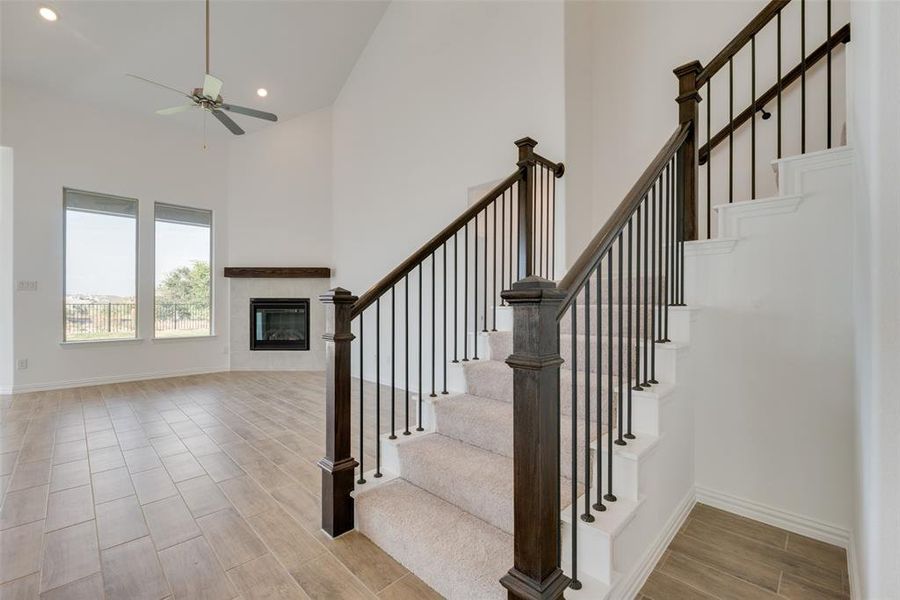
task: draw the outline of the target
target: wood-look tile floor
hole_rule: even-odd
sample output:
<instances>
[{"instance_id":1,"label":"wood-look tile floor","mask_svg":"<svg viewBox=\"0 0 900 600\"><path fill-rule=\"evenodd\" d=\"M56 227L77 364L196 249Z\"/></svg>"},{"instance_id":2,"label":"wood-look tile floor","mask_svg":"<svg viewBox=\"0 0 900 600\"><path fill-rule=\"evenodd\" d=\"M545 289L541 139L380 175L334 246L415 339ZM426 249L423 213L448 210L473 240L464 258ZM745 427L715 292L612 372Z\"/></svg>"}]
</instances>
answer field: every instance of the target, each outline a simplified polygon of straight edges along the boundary
<instances>
[{"instance_id":1,"label":"wood-look tile floor","mask_svg":"<svg viewBox=\"0 0 900 600\"><path fill-rule=\"evenodd\" d=\"M846 552L840 548L698 503L654 569L639 596L639 600L698 600L727 599L810 600L849 599L849 583Z\"/></svg>"},{"instance_id":2,"label":"wood-look tile floor","mask_svg":"<svg viewBox=\"0 0 900 600\"><path fill-rule=\"evenodd\" d=\"M353 532L332 541L319 529L320 460L324 444L323 374L319 373L248 373L217 374L5 396L0 397L0 593L2 600L38 599L245 599L369 599L396 600L440 598L430 588L359 533ZM371 462L375 435L366 433L366 460Z\"/></svg>"}]
</instances>

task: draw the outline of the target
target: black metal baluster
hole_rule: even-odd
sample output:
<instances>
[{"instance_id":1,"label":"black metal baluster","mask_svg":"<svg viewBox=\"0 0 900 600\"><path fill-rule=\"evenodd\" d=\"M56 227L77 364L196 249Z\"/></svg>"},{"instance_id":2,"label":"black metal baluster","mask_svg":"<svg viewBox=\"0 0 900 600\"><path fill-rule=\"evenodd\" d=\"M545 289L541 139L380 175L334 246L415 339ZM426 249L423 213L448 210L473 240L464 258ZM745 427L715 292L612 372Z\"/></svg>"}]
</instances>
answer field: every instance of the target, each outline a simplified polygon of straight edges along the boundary
<instances>
[{"instance_id":1,"label":"black metal baluster","mask_svg":"<svg viewBox=\"0 0 900 600\"><path fill-rule=\"evenodd\" d=\"M617 303L618 309L617 321L618 329L617 365L618 387L617 416L617 425L618 435L615 441L616 445L625 445L626 443L623 438L623 412L624 394L623 383L624 385L623 356L624 341L623 332L623 315L624 311L623 300L624 296L623 291L623 279L624 275L623 266L623 260L624 252L622 231L620 230L618 234L618 249L617 253L618 265L618 299Z\"/></svg>"},{"instance_id":2,"label":"black metal baluster","mask_svg":"<svg viewBox=\"0 0 900 600\"><path fill-rule=\"evenodd\" d=\"M463 330L462 334L463 344L463 362L468 362L468 356L468 275L468 233L469 225L467 221L464 228L464 273L463 316Z\"/></svg>"},{"instance_id":3,"label":"black metal baluster","mask_svg":"<svg viewBox=\"0 0 900 600\"><path fill-rule=\"evenodd\" d=\"M447 383L447 326L447 242L443 242L442 265L442 273L443 277L442 288L443 320L442 346L443 350L443 387L442 394L448 394ZM421 408L420 413L419 425L421 428Z\"/></svg>"},{"instance_id":4,"label":"black metal baluster","mask_svg":"<svg viewBox=\"0 0 900 600\"><path fill-rule=\"evenodd\" d=\"M473 273L473 354L473 360L479 360L478 353L478 325L479 321L478 310L478 219L480 212L474 216L474 237L473 244L474 248Z\"/></svg>"},{"instance_id":5,"label":"black metal baluster","mask_svg":"<svg viewBox=\"0 0 900 600\"><path fill-rule=\"evenodd\" d=\"M533 169L533 176L535 180L533 204L535 217L534 226L534 234L535 240L534 247L536 255L534 258L533 265L534 274L543 276L542 266L543 264L543 235L542 237L544 214L544 209L542 200L543 196L543 189L544 181L540 165L536 165Z\"/></svg>"},{"instance_id":6,"label":"black metal baluster","mask_svg":"<svg viewBox=\"0 0 900 600\"><path fill-rule=\"evenodd\" d=\"M405 316L404 320L405 326L405 351L404 355L405 369L405 422L404 435L410 435L409 424L409 396L410 392L409 379L409 311L408 276L408 272L404 277L404 310Z\"/></svg>"},{"instance_id":7,"label":"black metal baluster","mask_svg":"<svg viewBox=\"0 0 900 600\"><path fill-rule=\"evenodd\" d=\"M492 203L493 216L492 220L493 226L492 283L492 310L493 314L492 323L492 331L496 332L497 314L497 227L497 201L496 197Z\"/></svg>"},{"instance_id":8,"label":"black metal baluster","mask_svg":"<svg viewBox=\"0 0 900 600\"><path fill-rule=\"evenodd\" d=\"M641 234L642 212L642 202L638 204L636 211L636 242L635 247L636 257L635 300L636 304L635 309L635 337L630 343L634 345L635 357L634 356L635 368L635 383L632 390L638 391L642 389L641 380L641 345L639 342L643 334L643 329L641 324L642 302L642 298L641 291L643 286L642 281L641 256Z\"/></svg>"},{"instance_id":9,"label":"black metal baluster","mask_svg":"<svg viewBox=\"0 0 900 600\"><path fill-rule=\"evenodd\" d=\"M617 499L613 492L613 426L614 420L613 409L614 403L613 390L614 386L613 375L614 368L613 363L613 267L614 251L611 244L607 253L607 296L608 323L607 364L608 371L607 382L608 389L607 410L607 494L604 495L604 499L614 503ZM598 373L598 382L602 375ZM602 342L598 340L598 347Z\"/></svg>"},{"instance_id":10,"label":"black metal baluster","mask_svg":"<svg viewBox=\"0 0 900 600\"><path fill-rule=\"evenodd\" d=\"M549 260L550 252L550 229L549 224L551 219L550 206L550 188L552 177L551 173L547 168L543 168L542 171L546 180L544 191L544 196L543 200L546 210L544 225L544 254L543 258L544 264L544 277L550 279L550 264Z\"/></svg>"},{"instance_id":11,"label":"black metal baluster","mask_svg":"<svg viewBox=\"0 0 900 600\"><path fill-rule=\"evenodd\" d=\"M572 567L572 580L569 585L574 589L580 589L581 585L577 578L577 547L578 513L577 504L578 482L577 464L578 448L577 413L577 356L576 337L573 333L571 337L571 362L570 366L572 383L571 432L572 474L571 483L571 496L572 500L571 507ZM577 306L573 305L570 309L571 331L577 332Z\"/></svg>"},{"instance_id":12,"label":"black metal baluster","mask_svg":"<svg viewBox=\"0 0 900 600\"><path fill-rule=\"evenodd\" d=\"M364 472L364 311L359 314L359 413L359 466L360 470L357 484L365 484Z\"/></svg>"},{"instance_id":13,"label":"black metal baluster","mask_svg":"<svg viewBox=\"0 0 900 600\"><path fill-rule=\"evenodd\" d=\"M782 64L782 15L780 9L777 14L777 108L777 158L782 158Z\"/></svg>"},{"instance_id":14,"label":"black metal baluster","mask_svg":"<svg viewBox=\"0 0 900 600\"><path fill-rule=\"evenodd\" d=\"M580 517L584 522L593 522L596 518L591 514L590 489L590 434L591 430L590 419L590 371L591 367L590 342L590 277L584 286L585 348L584 352L585 394L585 426L584 473L585 489L584 512ZM573 340L577 339L577 329L571 332ZM577 303L571 307L573 311L577 310ZM577 363L573 362L572 367L577 369Z\"/></svg>"},{"instance_id":15,"label":"black metal baluster","mask_svg":"<svg viewBox=\"0 0 900 600\"><path fill-rule=\"evenodd\" d=\"M729 58L729 63L729 150L729 203L733 203L733 175L734 171L733 160L734 154L733 150L734 144L734 103L733 99L734 95L733 90L733 58Z\"/></svg>"},{"instance_id":16,"label":"black metal baluster","mask_svg":"<svg viewBox=\"0 0 900 600\"><path fill-rule=\"evenodd\" d=\"M500 284L501 290L507 289L506 286L506 235L506 190L504 190L501 197L501 242L500 246L501 250L501 256L500 260L501 274ZM505 300L501 298L501 306L506 306Z\"/></svg>"},{"instance_id":17,"label":"black metal baluster","mask_svg":"<svg viewBox=\"0 0 900 600\"><path fill-rule=\"evenodd\" d=\"M417 356L418 364L418 394L419 428L422 424L421 418L422 412L423 384L423 302L423 266L421 262L418 265L418 346L418 352Z\"/></svg>"},{"instance_id":18,"label":"black metal baluster","mask_svg":"<svg viewBox=\"0 0 900 600\"><path fill-rule=\"evenodd\" d=\"M751 38L751 99L752 103L751 124L751 199L755 199L756 195L755 177L756 173L755 164L756 153L755 149L756 145L756 115L757 109L756 86L756 55L755 34Z\"/></svg>"},{"instance_id":19,"label":"black metal baluster","mask_svg":"<svg viewBox=\"0 0 900 600\"><path fill-rule=\"evenodd\" d=\"M431 390L430 397L436 397L436 305L436 253L433 252L431 256L432 269L431 278L432 287L431 294L432 303L431 324ZM420 412L421 410L421 393L420 395Z\"/></svg>"},{"instance_id":20,"label":"black metal baluster","mask_svg":"<svg viewBox=\"0 0 900 600\"><path fill-rule=\"evenodd\" d=\"M484 214L484 285L483 300L483 315L482 332L487 334L488 330L487 326L488 314L488 264L489 246L487 237L488 233L488 225L489 215L486 207L483 212Z\"/></svg>"},{"instance_id":21,"label":"black metal baluster","mask_svg":"<svg viewBox=\"0 0 900 600\"><path fill-rule=\"evenodd\" d=\"M831 39L832 31L832 9L831 0L826 0L826 26L827 64L826 68L827 74L827 147L828 149L832 148L832 43Z\"/></svg>"},{"instance_id":22,"label":"black metal baluster","mask_svg":"<svg viewBox=\"0 0 900 600\"><path fill-rule=\"evenodd\" d=\"M634 311L633 300L633 290L635 282L632 277L632 260L633 246L635 241L632 226L634 215L628 220L627 226L628 236L628 257L627 264L628 298L627 296L628 308L627 339L628 349L626 353L627 357L627 403L628 407L627 430L624 436L627 439L636 439L632 432L632 396L633 388L632 384L633 374L633 363L631 349L631 345L634 344L633 315Z\"/></svg>"},{"instance_id":23,"label":"black metal baluster","mask_svg":"<svg viewBox=\"0 0 900 600\"><path fill-rule=\"evenodd\" d=\"M665 223L663 228L663 240L664 238L662 257L664 262L661 268L661 290L663 309L663 327L662 342L670 342L668 337L669 329L669 287L671 286L670 263L671 247L670 228L671 188L671 175L669 167L671 163L667 163L665 169L665 197L663 207L665 218Z\"/></svg>"},{"instance_id":24,"label":"black metal baluster","mask_svg":"<svg viewBox=\"0 0 900 600\"><path fill-rule=\"evenodd\" d=\"M657 217L657 188L655 184L651 190L650 211L650 217L651 223L650 227L651 243L651 265L648 275L650 279L650 316L649 337L648 342L650 346L650 375L649 384L654 384L658 383L655 378L655 342L657 338L657 330L658 320L655 315L658 303L656 279L657 275L657 258L656 254L657 236L656 230L657 226L656 215Z\"/></svg>"},{"instance_id":25,"label":"black metal baluster","mask_svg":"<svg viewBox=\"0 0 900 600\"><path fill-rule=\"evenodd\" d=\"M707 195L707 211L706 215L707 223L707 239L711 239L711 163L712 159L711 132L711 76L707 83L707 104L706 137L707 159L706 169Z\"/></svg>"},{"instance_id":26,"label":"black metal baluster","mask_svg":"<svg viewBox=\"0 0 900 600\"><path fill-rule=\"evenodd\" d=\"M648 199L650 197L645 195L641 202L644 204L646 213L644 217L644 275L642 283L644 288L643 301L643 327L642 331L643 347L643 380L640 387L646 388L650 386L649 381L650 377L649 368L649 348L648 337L650 329L649 309L650 295L648 281L650 277L648 242L650 229L649 228L651 204Z\"/></svg>"},{"instance_id":27,"label":"black metal baluster","mask_svg":"<svg viewBox=\"0 0 900 600\"><path fill-rule=\"evenodd\" d=\"M805 153L806 143L806 121L805 117L806 111L806 44L806 30L805 11L806 9L805 0L800 0L801 14L801 154Z\"/></svg>"},{"instance_id":28,"label":"black metal baluster","mask_svg":"<svg viewBox=\"0 0 900 600\"><path fill-rule=\"evenodd\" d=\"M381 414L380 409L381 384L380 375L380 295L376 300L376 351L375 355L376 365L376 409L375 413L376 425L376 434L375 438L376 454L376 469L374 477L379 479L382 475L380 470L381 462L380 429Z\"/></svg>"},{"instance_id":29,"label":"black metal baluster","mask_svg":"<svg viewBox=\"0 0 900 600\"><path fill-rule=\"evenodd\" d=\"M657 199L658 205L657 209L658 217L658 259L656 273L658 310L657 311L657 335L655 341L661 342L665 340L664 325L665 321L664 284L664 277L665 273L664 266L665 249L664 240L664 224L665 220L664 215L664 210L665 206L664 202L665 180L661 172L657 183L658 189Z\"/></svg>"},{"instance_id":30,"label":"black metal baluster","mask_svg":"<svg viewBox=\"0 0 900 600\"><path fill-rule=\"evenodd\" d=\"M395 430L395 393L396 389L395 374L395 367L396 349L395 345L396 331L396 316L395 305L396 295L395 286L391 286L391 291L391 416L390 420L391 424L391 432L389 439L396 439Z\"/></svg>"},{"instance_id":31,"label":"black metal baluster","mask_svg":"<svg viewBox=\"0 0 900 600\"><path fill-rule=\"evenodd\" d=\"M555 186L556 176L551 177L552 201L552 218L550 228L552 235L552 240L550 248L551 252L550 259L550 263L551 279L555 280L555 248L556 232L555 225L556 211L555 213L556 201Z\"/></svg>"},{"instance_id":32,"label":"black metal baluster","mask_svg":"<svg viewBox=\"0 0 900 600\"><path fill-rule=\"evenodd\" d=\"M458 364L458 338L459 334L458 327L458 238L458 231L453 234L454 258L454 276L453 280L454 284L453 289L454 289L453 328L454 333L453 338L453 362Z\"/></svg>"},{"instance_id":33,"label":"black metal baluster","mask_svg":"<svg viewBox=\"0 0 900 600\"><path fill-rule=\"evenodd\" d=\"M684 239L685 235L684 212L684 192L682 188L679 204L680 215L679 220L678 245L679 259L679 305L684 305ZM676 169L680 171L683 165L676 164Z\"/></svg>"},{"instance_id":34,"label":"black metal baluster","mask_svg":"<svg viewBox=\"0 0 900 600\"><path fill-rule=\"evenodd\" d=\"M602 426L603 410L602 368L603 364L602 342L603 336L603 320L602 309L603 305L602 294L602 256L594 270L596 299L595 306L595 313L597 326L596 341L596 359L595 368L596 394L597 436L596 449L597 455L595 459L596 465L596 501L592 507L599 512L604 512L607 508L603 503L602 489L603 481L602 470L603 466L602 453L602 440L603 430ZM590 377L589 371L585 377ZM589 444L589 436L586 439Z\"/></svg>"}]
</instances>

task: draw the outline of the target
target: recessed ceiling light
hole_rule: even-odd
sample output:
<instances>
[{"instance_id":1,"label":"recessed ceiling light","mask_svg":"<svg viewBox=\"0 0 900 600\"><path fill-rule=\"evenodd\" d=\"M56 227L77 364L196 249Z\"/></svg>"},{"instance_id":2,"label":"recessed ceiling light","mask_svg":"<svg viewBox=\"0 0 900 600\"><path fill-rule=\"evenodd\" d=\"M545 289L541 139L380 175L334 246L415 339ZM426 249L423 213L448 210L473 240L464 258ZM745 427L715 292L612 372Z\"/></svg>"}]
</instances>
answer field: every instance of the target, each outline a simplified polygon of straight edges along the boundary
<instances>
[{"instance_id":1,"label":"recessed ceiling light","mask_svg":"<svg viewBox=\"0 0 900 600\"><path fill-rule=\"evenodd\" d=\"M269 94L268 93L267 89L263 88L259 88L256 93L260 97L265 97Z\"/></svg>"},{"instance_id":2,"label":"recessed ceiling light","mask_svg":"<svg viewBox=\"0 0 900 600\"><path fill-rule=\"evenodd\" d=\"M57 20L58 16L56 12L50 8L46 7L41 7L39 10L39 15L46 20L52 22Z\"/></svg>"}]
</instances>

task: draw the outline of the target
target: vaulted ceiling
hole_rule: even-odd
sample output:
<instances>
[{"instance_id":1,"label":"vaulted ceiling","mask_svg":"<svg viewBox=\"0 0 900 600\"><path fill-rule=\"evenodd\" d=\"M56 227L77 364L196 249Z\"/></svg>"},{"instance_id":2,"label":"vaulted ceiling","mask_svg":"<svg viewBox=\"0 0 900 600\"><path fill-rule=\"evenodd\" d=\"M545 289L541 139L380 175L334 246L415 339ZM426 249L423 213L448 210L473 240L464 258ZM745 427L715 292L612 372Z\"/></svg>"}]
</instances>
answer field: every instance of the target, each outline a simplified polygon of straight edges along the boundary
<instances>
[{"instance_id":1,"label":"vaulted ceiling","mask_svg":"<svg viewBox=\"0 0 900 600\"><path fill-rule=\"evenodd\" d=\"M183 103L177 94L125 77L131 72L188 92L202 85L204 70L204 5L202 1L130 0L59 0L44 2L5 0L0 3L2 26L2 85L22 84L64 100L71 99L115 110L131 112L195 128L201 119L195 111L164 117L154 115L155 110ZM276 113L283 120L329 105L336 97L387 6L388 1L300 0L211 0L211 73L224 81L222 94L228 102ZM239 115L234 118L249 132L269 124ZM37 14L40 6L50 6L59 14L59 20L50 24ZM262 86L270 92L267 98L258 98L255 91Z\"/></svg>"}]
</instances>

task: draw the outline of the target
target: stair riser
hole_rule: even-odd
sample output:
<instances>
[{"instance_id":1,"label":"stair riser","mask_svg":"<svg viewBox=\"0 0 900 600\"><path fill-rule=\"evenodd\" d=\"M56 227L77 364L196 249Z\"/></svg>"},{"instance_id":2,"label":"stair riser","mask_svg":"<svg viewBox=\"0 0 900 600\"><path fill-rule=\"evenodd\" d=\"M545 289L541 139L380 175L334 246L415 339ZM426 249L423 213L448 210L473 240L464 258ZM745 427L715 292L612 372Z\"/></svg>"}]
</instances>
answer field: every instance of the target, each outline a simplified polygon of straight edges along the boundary
<instances>
[{"instance_id":1,"label":"stair riser","mask_svg":"<svg viewBox=\"0 0 900 600\"><path fill-rule=\"evenodd\" d=\"M604 583L610 584L612 572L612 540L606 535L590 530L580 525L578 532L578 567L580 573L584 573ZM572 551L571 539L572 533L571 524L562 521L561 526L563 561L571 565Z\"/></svg>"}]
</instances>

